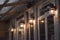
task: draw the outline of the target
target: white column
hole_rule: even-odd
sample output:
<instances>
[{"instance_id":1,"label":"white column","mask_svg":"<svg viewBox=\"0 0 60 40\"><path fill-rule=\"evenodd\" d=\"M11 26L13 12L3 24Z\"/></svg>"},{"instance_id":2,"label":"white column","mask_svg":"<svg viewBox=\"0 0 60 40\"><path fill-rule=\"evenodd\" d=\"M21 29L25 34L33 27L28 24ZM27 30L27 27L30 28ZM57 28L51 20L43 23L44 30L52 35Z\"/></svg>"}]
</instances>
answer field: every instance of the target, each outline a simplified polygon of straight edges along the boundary
<instances>
[{"instance_id":1,"label":"white column","mask_svg":"<svg viewBox=\"0 0 60 40\"><path fill-rule=\"evenodd\" d=\"M24 13L25 22L24 33L24 40L27 40L27 24L28 26L27 21L27 16L25 11Z\"/></svg>"},{"instance_id":2,"label":"white column","mask_svg":"<svg viewBox=\"0 0 60 40\"><path fill-rule=\"evenodd\" d=\"M56 8L54 19L54 25L55 29L54 27L55 31L55 40L60 40L60 0L55 0L57 9Z\"/></svg>"},{"instance_id":3,"label":"white column","mask_svg":"<svg viewBox=\"0 0 60 40\"><path fill-rule=\"evenodd\" d=\"M38 40L38 24L37 21L38 23L37 19L38 21L38 16L37 18L38 14L37 11L38 13L37 8L36 6L33 7L34 11L35 21L34 33L34 40Z\"/></svg>"},{"instance_id":4,"label":"white column","mask_svg":"<svg viewBox=\"0 0 60 40\"><path fill-rule=\"evenodd\" d=\"M47 18L45 18L45 40L48 40L48 29L47 26L48 28L47 23Z\"/></svg>"},{"instance_id":5,"label":"white column","mask_svg":"<svg viewBox=\"0 0 60 40\"><path fill-rule=\"evenodd\" d=\"M40 29L39 26L40 28L39 23L39 18L38 20L38 40L40 40ZM38 9L38 18L40 14L40 12L39 7Z\"/></svg>"}]
</instances>

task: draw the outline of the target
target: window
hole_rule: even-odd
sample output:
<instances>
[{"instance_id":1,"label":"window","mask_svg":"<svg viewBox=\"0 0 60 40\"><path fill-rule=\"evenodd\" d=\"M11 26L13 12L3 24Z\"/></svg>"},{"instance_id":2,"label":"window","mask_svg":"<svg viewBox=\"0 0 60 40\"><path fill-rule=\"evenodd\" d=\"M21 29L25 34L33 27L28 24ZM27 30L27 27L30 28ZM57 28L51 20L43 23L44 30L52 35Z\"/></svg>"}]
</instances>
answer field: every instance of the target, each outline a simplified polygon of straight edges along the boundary
<instances>
[{"instance_id":1,"label":"window","mask_svg":"<svg viewBox=\"0 0 60 40\"><path fill-rule=\"evenodd\" d=\"M45 40L45 20L43 19L39 21L39 25L40 33L40 40Z\"/></svg>"},{"instance_id":2,"label":"window","mask_svg":"<svg viewBox=\"0 0 60 40\"><path fill-rule=\"evenodd\" d=\"M18 32L19 36L18 34L18 40L21 40L21 31Z\"/></svg>"},{"instance_id":3,"label":"window","mask_svg":"<svg viewBox=\"0 0 60 40\"><path fill-rule=\"evenodd\" d=\"M11 32L11 40L13 40L13 32Z\"/></svg>"},{"instance_id":4,"label":"window","mask_svg":"<svg viewBox=\"0 0 60 40\"><path fill-rule=\"evenodd\" d=\"M34 34L33 27L30 26L30 39L33 40L34 40Z\"/></svg>"},{"instance_id":5,"label":"window","mask_svg":"<svg viewBox=\"0 0 60 40\"><path fill-rule=\"evenodd\" d=\"M48 33L48 40L54 40L54 19L52 15L51 15L47 17L47 21Z\"/></svg>"},{"instance_id":6,"label":"window","mask_svg":"<svg viewBox=\"0 0 60 40\"><path fill-rule=\"evenodd\" d=\"M27 40L29 40L29 28L27 28Z\"/></svg>"}]
</instances>

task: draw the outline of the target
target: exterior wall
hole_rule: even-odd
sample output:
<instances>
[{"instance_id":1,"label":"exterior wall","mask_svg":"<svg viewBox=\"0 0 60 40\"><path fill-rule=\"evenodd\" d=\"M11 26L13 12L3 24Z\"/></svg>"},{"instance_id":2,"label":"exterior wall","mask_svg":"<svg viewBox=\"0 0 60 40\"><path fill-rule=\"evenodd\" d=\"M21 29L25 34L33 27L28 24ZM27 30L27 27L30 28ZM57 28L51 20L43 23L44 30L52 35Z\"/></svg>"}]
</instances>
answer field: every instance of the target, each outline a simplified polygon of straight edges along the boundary
<instances>
[{"instance_id":1,"label":"exterior wall","mask_svg":"<svg viewBox=\"0 0 60 40\"><path fill-rule=\"evenodd\" d=\"M8 40L9 36L8 38L9 35L8 34L9 30L8 32L8 28L7 24L9 24L4 21L0 21L0 39L3 40Z\"/></svg>"},{"instance_id":2,"label":"exterior wall","mask_svg":"<svg viewBox=\"0 0 60 40\"><path fill-rule=\"evenodd\" d=\"M33 30L34 30L34 40L40 40L40 33L39 32L40 29L39 29L39 19L41 19L44 18L45 19L45 40L48 40L48 32L47 32L48 30L47 29L48 26L47 26L47 18L50 14L47 14L47 13L42 16L42 17L39 16L40 13L40 8L42 8L44 6L44 4L46 4L50 2L53 3L54 5L57 6L57 9L54 11L55 14L55 16L54 16L54 38L55 38L55 40L60 40L59 36L60 37L59 35L60 35L60 31L59 30L60 29L60 25L59 24L60 24L59 22L60 22L59 20L60 20L59 16L60 17L60 14L59 14L60 12L59 12L60 9L59 9L59 5L58 5L59 4L58 1L56 0L57 2L55 2L55 0L54 0L54 2L51 2L51 1L42 1L33 6L32 9L33 9L33 13L34 13L34 20L35 20L35 25L34 25ZM21 40L27 40L27 27L28 27L28 21L30 17L30 12L32 11L28 10L22 13L24 13L24 18L25 18L25 25L26 26L24 30L24 33L23 32L24 36L23 35L24 39ZM12 27L11 24L13 24L15 27L16 30L13 32L14 35L13 35L14 37L13 37L13 40L18 40L19 37L18 36L19 35L18 32L19 32L19 26L18 26L20 19L17 21L16 18L15 19L13 19L14 20L14 24L13 24L13 20L12 23L10 24L10 27ZM30 39L30 31L31 30L29 26L29 39L28 40L32 40ZM28 15L26 15L26 12L28 12ZM58 12L55 11L58 10ZM11 38L11 35L10 38ZM27 17L27 16L29 16ZM46 3L45 2L46 2ZM56 5L57 4L57 5ZM30 12L29 12L30 11ZM14 25L15 24L15 25ZM10 32L11 33L11 32ZM10 39L11 40L11 39Z\"/></svg>"}]
</instances>

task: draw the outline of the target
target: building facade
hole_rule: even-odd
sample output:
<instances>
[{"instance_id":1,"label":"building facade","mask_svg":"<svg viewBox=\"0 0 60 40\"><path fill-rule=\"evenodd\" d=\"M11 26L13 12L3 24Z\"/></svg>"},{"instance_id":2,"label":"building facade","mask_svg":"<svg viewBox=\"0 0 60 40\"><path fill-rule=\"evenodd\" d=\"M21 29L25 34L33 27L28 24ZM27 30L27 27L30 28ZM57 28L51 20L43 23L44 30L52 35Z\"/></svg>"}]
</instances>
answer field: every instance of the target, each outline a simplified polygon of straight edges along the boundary
<instances>
[{"instance_id":1,"label":"building facade","mask_svg":"<svg viewBox=\"0 0 60 40\"><path fill-rule=\"evenodd\" d=\"M60 15L60 7L59 2L60 0L43 0L41 1L40 1L30 8L23 12L19 15L13 19L11 20L10 21L9 35L9 40L60 40L60 17L59 19Z\"/></svg>"}]
</instances>

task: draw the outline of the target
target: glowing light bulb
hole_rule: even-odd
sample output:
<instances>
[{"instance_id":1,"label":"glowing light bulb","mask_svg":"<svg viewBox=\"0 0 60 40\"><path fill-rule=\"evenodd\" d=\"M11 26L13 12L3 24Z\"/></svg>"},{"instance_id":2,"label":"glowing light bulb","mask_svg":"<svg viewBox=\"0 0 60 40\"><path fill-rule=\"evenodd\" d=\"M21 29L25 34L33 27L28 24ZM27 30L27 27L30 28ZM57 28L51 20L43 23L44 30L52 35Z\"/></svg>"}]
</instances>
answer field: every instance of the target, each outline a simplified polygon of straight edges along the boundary
<instances>
[{"instance_id":1,"label":"glowing light bulb","mask_svg":"<svg viewBox=\"0 0 60 40\"><path fill-rule=\"evenodd\" d=\"M30 21L29 19L29 23L33 23L33 22L32 18Z\"/></svg>"},{"instance_id":2,"label":"glowing light bulb","mask_svg":"<svg viewBox=\"0 0 60 40\"><path fill-rule=\"evenodd\" d=\"M11 31L12 32L15 30L12 28Z\"/></svg>"},{"instance_id":3,"label":"glowing light bulb","mask_svg":"<svg viewBox=\"0 0 60 40\"><path fill-rule=\"evenodd\" d=\"M51 13L54 13L54 10L50 10Z\"/></svg>"},{"instance_id":4,"label":"glowing light bulb","mask_svg":"<svg viewBox=\"0 0 60 40\"><path fill-rule=\"evenodd\" d=\"M21 27L25 27L25 24L21 23L20 26Z\"/></svg>"},{"instance_id":5,"label":"glowing light bulb","mask_svg":"<svg viewBox=\"0 0 60 40\"><path fill-rule=\"evenodd\" d=\"M55 11L57 11L55 9L51 9L50 12L50 14L55 15Z\"/></svg>"},{"instance_id":6,"label":"glowing light bulb","mask_svg":"<svg viewBox=\"0 0 60 40\"><path fill-rule=\"evenodd\" d=\"M44 23L44 20L41 20L41 23Z\"/></svg>"}]
</instances>

